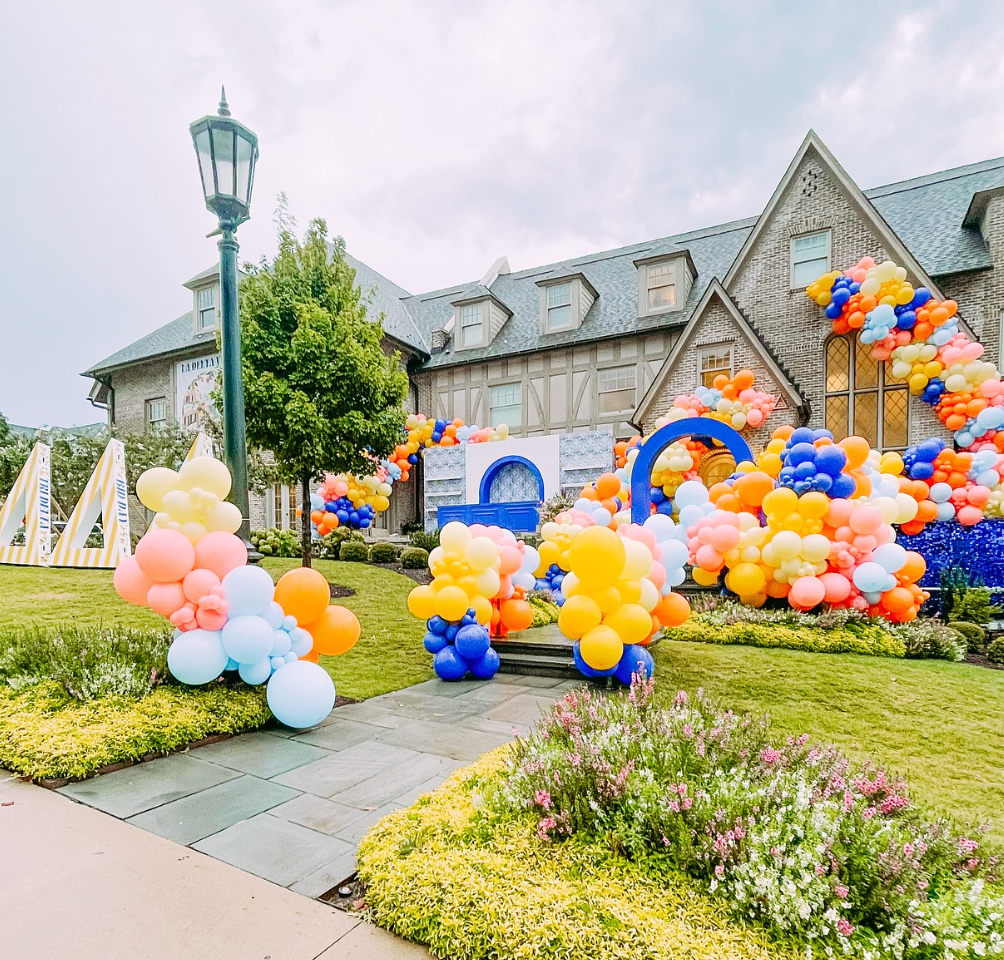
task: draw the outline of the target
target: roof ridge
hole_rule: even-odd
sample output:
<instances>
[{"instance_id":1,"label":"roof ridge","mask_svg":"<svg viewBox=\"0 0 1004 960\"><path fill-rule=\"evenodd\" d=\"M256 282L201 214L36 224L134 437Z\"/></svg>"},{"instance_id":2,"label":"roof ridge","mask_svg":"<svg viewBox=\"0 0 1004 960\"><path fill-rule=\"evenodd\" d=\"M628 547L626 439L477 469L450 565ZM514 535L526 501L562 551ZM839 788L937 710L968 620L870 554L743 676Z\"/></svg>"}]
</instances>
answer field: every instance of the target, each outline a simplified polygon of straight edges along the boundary
<instances>
[{"instance_id":1,"label":"roof ridge","mask_svg":"<svg viewBox=\"0 0 1004 960\"><path fill-rule=\"evenodd\" d=\"M911 178L865 189L863 193L870 199L875 196L885 196L910 190L971 176L1004 167L1004 157L999 157L937 171Z\"/></svg>"}]
</instances>

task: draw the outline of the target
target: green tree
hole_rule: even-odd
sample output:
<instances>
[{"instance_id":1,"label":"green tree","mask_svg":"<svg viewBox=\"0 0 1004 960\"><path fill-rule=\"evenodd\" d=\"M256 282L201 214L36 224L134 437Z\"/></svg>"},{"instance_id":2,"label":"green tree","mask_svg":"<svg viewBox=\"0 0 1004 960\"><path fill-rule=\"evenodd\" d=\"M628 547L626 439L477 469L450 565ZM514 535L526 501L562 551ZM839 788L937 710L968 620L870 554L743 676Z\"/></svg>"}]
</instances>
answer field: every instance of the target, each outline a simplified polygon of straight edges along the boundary
<instances>
[{"instance_id":1,"label":"green tree","mask_svg":"<svg viewBox=\"0 0 1004 960\"><path fill-rule=\"evenodd\" d=\"M0 412L0 504L4 501L12 487L31 450L32 444L28 439L12 431L6 418Z\"/></svg>"},{"instance_id":2,"label":"green tree","mask_svg":"<svg viewBox=\"0 0 1004 960\"><path fill-rule=\"evenodd\" d=\"M374 470L373 458L387 456L401 437L403 408L408 382L397 354L387 356L381 345L383 321L368 318L362 290L355 284L355 271L346 263L344 242L340 237L329 242L326 222L318 218L310 222L301 244L292 232L288 219L279 216L278 252L273 262L246 267L248 275L241 284L240 309L248 443L274 453L279 479L300 484L302 504L301 547L303 565L310 566L309 483L326 471L368 474Z\"/></svg>"}]
</instances>

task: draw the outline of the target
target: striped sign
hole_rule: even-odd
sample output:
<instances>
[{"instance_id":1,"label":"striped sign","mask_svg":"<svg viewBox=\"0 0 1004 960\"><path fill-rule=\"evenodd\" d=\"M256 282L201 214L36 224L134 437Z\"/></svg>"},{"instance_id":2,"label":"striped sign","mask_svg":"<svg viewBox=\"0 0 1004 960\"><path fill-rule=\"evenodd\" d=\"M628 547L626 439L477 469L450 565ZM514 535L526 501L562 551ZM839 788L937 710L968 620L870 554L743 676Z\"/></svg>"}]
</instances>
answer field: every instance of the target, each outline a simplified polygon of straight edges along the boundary
<instances>
[{"instance_id":1,"label":"striped sign","mask_svg":"<svg viewBox=\"0 0 1004 960\"><path fill-rule=\"evenodd\" d=\"M58 567L113 568L131 552L128 502L124 444L113 437L108 443L65 526L49 559L49 566ZM86 547L85 543L100 517L103 543L101 547Z\"/></svg>"},{"instance_id":2,"label":"striped sign","mask_svg":"<svg viewBox=\"0 0 1004 960\"><path fill-rule=\"evenodd\" d=\"M195 438L188 453L185 458L185 463L198 457L207 456L212 457L214 454L211 441L205 433L199 432Z\"/></svg>"},{"instance_id":3,"label":"striped sign","mask_svg":"<svg viewBox=\"0 0 1004 960\"><path fill-rule=\"evenodd\" d=\"M44 566L48 563L51 545L50 450L48 445L37 441L0 511L0 564ZM24 545L13 545L14 540L23 527Z\"/></svg>"}]
</instances>

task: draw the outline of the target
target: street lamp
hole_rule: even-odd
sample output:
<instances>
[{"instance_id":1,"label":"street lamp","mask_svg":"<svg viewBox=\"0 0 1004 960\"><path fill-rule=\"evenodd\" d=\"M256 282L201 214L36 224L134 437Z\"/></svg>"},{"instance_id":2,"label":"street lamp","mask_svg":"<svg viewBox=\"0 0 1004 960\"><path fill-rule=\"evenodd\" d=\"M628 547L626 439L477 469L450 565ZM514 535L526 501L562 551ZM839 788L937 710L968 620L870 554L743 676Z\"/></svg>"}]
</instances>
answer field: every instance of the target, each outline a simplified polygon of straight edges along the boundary
<instances>
[{"instance_id":1,"label":"street lamp","mask_svg":"<svg viewBox=\"0 0 1004 960\"><path fill-rule=\"evenodd\" d=\"M258 154L258 137L245 126L231 118L223 87L217 116L206 116L189 125L198 159L206 207L218 217L220 227L208 236L220 235L221 342L222 346L224 457L233 479L232 500L241 511L242 523L239 534L250 548L250 533L244 398L238 304L237 261L238 244L235 238L236 228L249 218L254 172Z\"/></svg>"}]
</instances>

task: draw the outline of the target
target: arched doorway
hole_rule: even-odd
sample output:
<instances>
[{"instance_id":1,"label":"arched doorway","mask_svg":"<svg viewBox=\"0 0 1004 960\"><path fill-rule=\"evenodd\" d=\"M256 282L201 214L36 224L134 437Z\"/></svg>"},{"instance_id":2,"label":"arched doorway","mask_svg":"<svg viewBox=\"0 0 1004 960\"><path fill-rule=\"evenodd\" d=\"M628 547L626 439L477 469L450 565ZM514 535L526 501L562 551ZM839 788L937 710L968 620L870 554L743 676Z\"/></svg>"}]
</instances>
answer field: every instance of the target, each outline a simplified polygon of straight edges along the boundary
<instances>
[{"instance_id":1,"label":"arched doorway","mask_svg":"<svg viewBox=\"0 0 1004 960\"><path fill-rule=\"evenodd\" d=\"M736 464L735 458L727 449L719 448L711 451L703 457L699 470L699 477L709 489L715 484L726 480L735 472Z\"/></svg>"}]
</instances>

